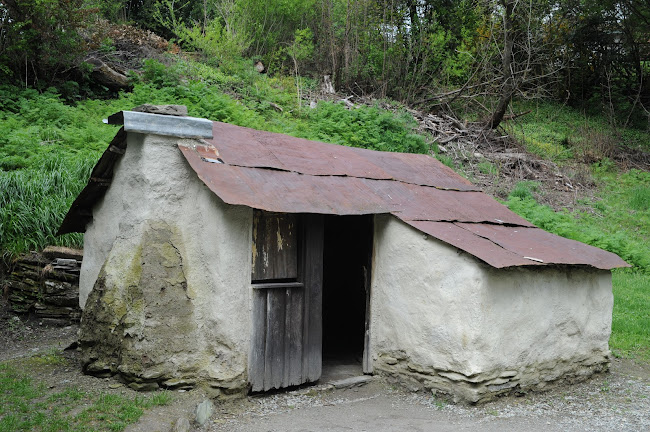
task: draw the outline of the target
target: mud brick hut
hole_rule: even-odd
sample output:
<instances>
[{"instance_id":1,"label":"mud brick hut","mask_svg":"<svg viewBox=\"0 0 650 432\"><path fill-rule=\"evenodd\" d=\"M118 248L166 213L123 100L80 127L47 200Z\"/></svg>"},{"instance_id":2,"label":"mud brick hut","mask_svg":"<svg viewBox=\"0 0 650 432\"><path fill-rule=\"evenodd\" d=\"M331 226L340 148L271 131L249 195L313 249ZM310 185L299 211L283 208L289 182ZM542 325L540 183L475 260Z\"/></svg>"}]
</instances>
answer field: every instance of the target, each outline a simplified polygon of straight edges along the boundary
<instances>
[{"instance_id":1,"label":"mud brick hut","mask_svg":"<svg viewBox=\"0 0 650 432\"><path fill-rule=\"evenodd\" d=\"M181 115L184 110L169 106L148 112L122 111L108 121L123 126L97 164L87 185L68 212L59 232L85 232L85 253L80 276L80 304L84 308L80 338L86 372L100 375L119 374L137 389L178 388L206 384L226 394L282 388L320 379L323 357L359 356L365 373L385 375L409 385L453 395L457 399L476 403L500 393L543 388L549 384L583 378L608 368L612 305L611 269L627 265L616 255L545 232L519 217L430 156L379 152L310 141Z\"/></svg>"}]
</instances>

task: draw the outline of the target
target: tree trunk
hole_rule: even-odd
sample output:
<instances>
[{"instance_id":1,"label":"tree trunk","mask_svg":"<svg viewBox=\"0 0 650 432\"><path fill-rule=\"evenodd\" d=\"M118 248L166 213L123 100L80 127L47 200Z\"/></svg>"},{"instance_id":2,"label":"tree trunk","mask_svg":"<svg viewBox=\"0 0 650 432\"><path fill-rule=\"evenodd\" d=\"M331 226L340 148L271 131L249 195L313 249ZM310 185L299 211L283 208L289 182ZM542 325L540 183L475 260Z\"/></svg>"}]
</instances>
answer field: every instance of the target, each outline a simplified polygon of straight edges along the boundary
<instances>
[{"instance_id":1,"label":"tree trunk","mask_svg":"<svg viewBox=\"0 0 650 432\"><path fill-rule=\"evenodd\" d=\"M417 6L417 0L407 0L407 6L409 13L409 18L411 25L411 34L414 41L419 38L420 24L420 20L418 15Z\"/></svg>"},{"instance_id":2,"label":"tree trunk","mask_svg":"<svg viewBox=\"0 0 650 432\"><path fill-rule=\"evenodd\" d=\"M496 129L502 121L516 89L512 70L512 66L514 39L514 18L515 0L500 0L504 9L504 47L502 61L502 83L500 93L500 97L496 107L489 120L487 121L486 126L491 129Z\"/></svg>"}]
</instances>

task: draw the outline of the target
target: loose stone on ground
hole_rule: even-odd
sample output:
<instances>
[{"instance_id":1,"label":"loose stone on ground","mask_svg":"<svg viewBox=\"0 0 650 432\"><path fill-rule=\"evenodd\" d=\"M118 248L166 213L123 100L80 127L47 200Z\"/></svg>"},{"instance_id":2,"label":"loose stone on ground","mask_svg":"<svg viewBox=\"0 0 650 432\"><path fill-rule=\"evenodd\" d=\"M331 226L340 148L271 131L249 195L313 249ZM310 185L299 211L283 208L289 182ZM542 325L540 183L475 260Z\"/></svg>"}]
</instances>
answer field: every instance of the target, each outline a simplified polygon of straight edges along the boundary
<instances>
[{"instance_id":1,"label":"loose stone on ground","mask_svg":"<svg viewBox=\"0 0 650 432\"><path fill-rule=\"evenodd\" d=\"M214 413L214 404L210 400L206 399L197 406L196 413L196 422L203 427L206 423Z\"/></svg>"},{"instance_id":2,"label":"loose stone on ground","mask_svg":"<svg viewBox=\"0 0 650 432\"><path fill-rule=\"evenodd\" d=\"M191 430L191 426L189 421L188 419L184 417L180 417L174 424L171 430L171 432L188 432Z\"/></svg>"}]
</instances>

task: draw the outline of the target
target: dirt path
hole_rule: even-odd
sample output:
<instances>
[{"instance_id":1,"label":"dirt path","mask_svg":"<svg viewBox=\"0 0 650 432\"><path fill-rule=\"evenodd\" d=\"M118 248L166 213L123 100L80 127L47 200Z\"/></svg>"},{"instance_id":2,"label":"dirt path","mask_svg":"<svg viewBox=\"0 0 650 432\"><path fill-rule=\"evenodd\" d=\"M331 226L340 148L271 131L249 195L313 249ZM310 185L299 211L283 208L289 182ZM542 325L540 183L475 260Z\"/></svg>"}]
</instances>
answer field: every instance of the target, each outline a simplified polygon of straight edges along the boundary
<instances>
[{"instance_id":1,"label":"dirt path","mask_svg":"<svg viewBox=\"0 0 650 432\"><path fill-rule=\"evenodd\" d=\"M521 397L510 397L476 407L449 404L428 394L404 392L393 388L378 378L363 386L345 389L321 389L317 386L217 403L215 414L206 426L193 429L213 432L228 431L266 432L279 431L461 431L477 429L483 431L650 431L650 365L637 363L626 359L614 359L610 373L597 376L584 383ZM0 321L0 361L20 362L24 358L55 350L59 352L75 339L77 327L48 328L35 322L19 322L6 314ZM70 385L94 391L127 394L136 394L113 379L101 379L82 375L75 350L67 350L64 355L68 363L50 369L46 368L29 371L33 378L44 383L50 388L59 388ZM172 423L181 416L193 421L195 406L206 397L200 389L187 392L174 392L172 405L152 409L126 431L170 431Z\"/></svg>"},{"instance_id":2,"label":"dirt path","mask_svg":"<svg viewBox=\"0 0 650 432\"><path fill-rule=\"evenodd\" d=\"M630 361L615 359L611 372L594 378L585 383L565 387L544 393L533 394L518 398L510 397L477 407L448 404L427 394L398 391L379 381L357 388L316 392L307 389L261 397L251 398L238 406L233 404L221 406L219 414L209 431L244 431L251 432L292 431L462 431L466 430L499 431L650 431L650 367L637 365Z\"/></svg>"}]
</instances>

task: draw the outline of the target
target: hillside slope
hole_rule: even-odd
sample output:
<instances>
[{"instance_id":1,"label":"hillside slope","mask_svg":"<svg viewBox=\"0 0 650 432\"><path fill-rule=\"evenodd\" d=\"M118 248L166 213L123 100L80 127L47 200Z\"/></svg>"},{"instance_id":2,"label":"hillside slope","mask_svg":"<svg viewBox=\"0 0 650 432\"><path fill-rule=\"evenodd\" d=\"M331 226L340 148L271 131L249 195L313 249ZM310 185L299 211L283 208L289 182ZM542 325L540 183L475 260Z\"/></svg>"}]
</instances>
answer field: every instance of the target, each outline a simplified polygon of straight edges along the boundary
<instances>
[{"instance_id":1,"label":"hillside slope","mask_svg":"<svg viewBox=\"0 0 650 432\"><path fill-rule=\"evenodd\" d=\"M531 113L506 123L506 128L495 132L484 129L480 124L452 117L451 113L418 111L395 102L326 92L316 80L258 73L251 59L220 68L202 62L170 45L172 52L162 53L158 38L123 31L123 36L135 38L130 43L120 42L119 49L105 51L102 61L117 70L129 59L131 89L111 99L88 99L75 102L55 90L39 91L0 85L0 249L6 265L15 255L51 244L81 246L82 235L54 236L67 209L86 181L92 167L117 129L102 123L102 119L115 112L146 103L187 105L190 115L332 143L388 151L431 153L535 224L551 232L615 252L635 266L631 271L616 271L614 280L619 293L614 323L615 334L622 335L615 345L620 352L650 359L650 293L650 156L650 133L640 130L612 128L603 117L589 116L546 102L530 108Z\"/></svg>"}]
</instances>

